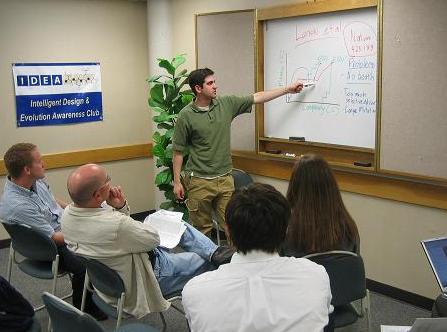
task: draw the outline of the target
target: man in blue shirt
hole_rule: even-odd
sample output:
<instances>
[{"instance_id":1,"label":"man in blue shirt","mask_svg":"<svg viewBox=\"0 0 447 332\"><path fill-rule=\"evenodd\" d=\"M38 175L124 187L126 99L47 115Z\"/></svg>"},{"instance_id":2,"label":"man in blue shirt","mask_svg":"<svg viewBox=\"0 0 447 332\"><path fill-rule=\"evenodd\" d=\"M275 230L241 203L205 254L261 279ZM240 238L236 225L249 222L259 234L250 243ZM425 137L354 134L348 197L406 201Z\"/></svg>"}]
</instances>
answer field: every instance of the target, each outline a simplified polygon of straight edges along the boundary
<instances>
[{"instance_id":1,"label":"man in blue shirt","mask_svg":"<svg viewBox=\"0 0 447 332\"><path fill-rule=\"evenodd\" d=\"M85 268L80 259L67 249L61 229L60 218L67 203L55 199L48 185L44 180L45 174L44 164L40 152L34 144L28 143L18 143L9 148L4 157L4 162L9 175L6 181L3 194L0 200L0 219L4 222L25 224L50 237L57 246L60 259L60 267L73 275L72 281L73 295L73 305L80 309L81 304L85 272ZM107 317L94 305L89 295L86 310L99 320L103 320Z\"/></svg>"}]
</instances>

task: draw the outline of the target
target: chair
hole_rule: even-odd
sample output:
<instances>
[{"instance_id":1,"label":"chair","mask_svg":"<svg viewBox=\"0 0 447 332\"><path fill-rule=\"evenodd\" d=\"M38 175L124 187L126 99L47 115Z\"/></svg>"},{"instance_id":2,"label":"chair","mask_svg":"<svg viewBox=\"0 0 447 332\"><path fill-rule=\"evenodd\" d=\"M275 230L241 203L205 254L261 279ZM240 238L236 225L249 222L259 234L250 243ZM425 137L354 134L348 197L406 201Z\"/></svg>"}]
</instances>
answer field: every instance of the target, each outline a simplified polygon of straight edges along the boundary
<instances>
[{"instance_id":1,"label":"chair","mask_svg":"<svg viewBox=\"0 0 447 332\"><path fill-rule=\"evenodd\" d=\"M234 185L235 189L239 189L247 186L252 183L253 183L253 179L252 178L249 174L244 171L239 169L233 168L232 170L232 174L234 181ZM215 213L212 219L216 231L217 237L217 245L220 245L221 241L220 238L220 234L221 228L217 219Z\"/></svg>"},{"instance_id":2,"label":"chair","mask_svg":"<svg viewBox=\"0 0 447 332\"><path fill-rule=\"evenodd\" d=\"M102 326L92 317L90 315L79 310L70 304L47 292L43 292L42 298L45 304L52 323L53 332L77 332L81 331L90 332L105 332ZM149 325L143 324L129 324L115 331L119 332L157 332L158 330Z\"/></svg>"},{"instance_id":3,"label":"chair","mask_svg":"<svg viewBox=\"0 0 447 332\"><path fill-rule=\"evenodd\" d=\"M11 238L10 249L7 270L7 279L10 283L12 271L12 262L18 264L19 269L30 276L41 279L52 279L52 284L51 293L55 295L57 282L58 278L67 275L67 272L59 271L59 257L56 245L52 239L28 226L23 224L2 223ZM16 251L24 257L19 263L15 256ZM44 305L34 308L35 311L43 309ZM64 299L70 297L72 294L63 297Z\"/></svg>"},{"instance_id":4,"label":"chair","mask_svg":"<svg viewBox=\"0 0 447 332\"><path fill-rule=\"evenodd\" d=\"M90 281L95 289L90 290L93 292L92 299L97 306L105 313L109 316L117 320L116 327L117 331L119 328L124 314L123 312L123 308L126 296L124 283L118 273L104 264L94 259L88 258L83 258L87 271L84 284L84 288L81 307L82 312L84 310L86 294ZM117 306L116 308L106 302L97 294L96 290L110 297L117 299ZM171 302L175 300L181 299L181 292L166 297L167 301ZM165 331L167 326L163 313L159 312L163 325L163 331ZM172 305L173 308L184 314L184 312L176 306Z\"/></svg>"},{"instance_id":5,"label":"chair","mask_svg":"<svg viewBox=\"0 0 447 332\"><path fill-rule=\"evenodd\" d=\"M366 310L367 327L369 331L370 327L370 307L369 292L366 288L366 284L364 264L361 256L349 251L330 251L326 252L311 254L303 256L325 267L329 277L332 296L331 304L335 307L331 317L335 328L349 325L357 321L358 318L364 316ZM357 309L352 302L360 299L360 310Z\"/></svg>"}]
</instances>

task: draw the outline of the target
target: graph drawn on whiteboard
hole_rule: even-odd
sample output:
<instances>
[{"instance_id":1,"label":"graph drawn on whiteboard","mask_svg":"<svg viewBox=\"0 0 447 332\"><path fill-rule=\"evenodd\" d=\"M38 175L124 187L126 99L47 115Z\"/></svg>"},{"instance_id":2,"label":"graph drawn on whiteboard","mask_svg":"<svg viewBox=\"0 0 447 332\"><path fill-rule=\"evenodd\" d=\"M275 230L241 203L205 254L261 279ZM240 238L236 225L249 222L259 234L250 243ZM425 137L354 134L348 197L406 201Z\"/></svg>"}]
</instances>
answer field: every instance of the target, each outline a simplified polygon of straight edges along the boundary
<instances>
[{"instance_id":1,"label":"graph drawn on whiteboard","mask_svg":"<svg viewBox=\"0 0 447 332\"><path fill-rule=\"evenodd\" d=\"M376 96L377 46L376 21L378 16L373 8L269 21L265 24L264 58L265 68L264 72L265 88L270 89L286 86L296 81L311 85L298 94L290 94L265 104L264 109L265 135L270 137L285 138L292 136L304 136L309 141L371 148L375 147Z\"/></svg>"}]
</instances>

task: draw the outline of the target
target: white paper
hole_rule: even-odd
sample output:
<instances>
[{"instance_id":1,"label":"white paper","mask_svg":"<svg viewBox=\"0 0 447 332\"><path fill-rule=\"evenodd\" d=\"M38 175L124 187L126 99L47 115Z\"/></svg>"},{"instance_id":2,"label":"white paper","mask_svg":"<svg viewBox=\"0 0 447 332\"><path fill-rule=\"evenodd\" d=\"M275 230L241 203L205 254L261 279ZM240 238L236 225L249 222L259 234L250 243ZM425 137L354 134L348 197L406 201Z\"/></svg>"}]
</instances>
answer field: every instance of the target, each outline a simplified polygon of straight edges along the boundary
<instances>
[{"instance_id":1,"label":"white paper","mask_svg":"<svg viewBox=\"0 0 447 332\"><path fill-rule=\"evenodd\" d=\"M395 326L385 325L381 325L381 332L408 332L411 328L411 326Z\"/></svg>"},{"instance_id":2,"label":"white paper","mask_svg":"<svg viewBox=\"0 0 447 332\"><path fill-rule=\"evenodd\" d=\"M171 249L178 245L180 241L181 237L186 229L186 227L182 221L183 213L179 212L169 211L161 209L154 213L149 215L145 218L144 223L148 223L154 228L158 231L160 239L160 246Z\"/></svg>"}]
</instances>

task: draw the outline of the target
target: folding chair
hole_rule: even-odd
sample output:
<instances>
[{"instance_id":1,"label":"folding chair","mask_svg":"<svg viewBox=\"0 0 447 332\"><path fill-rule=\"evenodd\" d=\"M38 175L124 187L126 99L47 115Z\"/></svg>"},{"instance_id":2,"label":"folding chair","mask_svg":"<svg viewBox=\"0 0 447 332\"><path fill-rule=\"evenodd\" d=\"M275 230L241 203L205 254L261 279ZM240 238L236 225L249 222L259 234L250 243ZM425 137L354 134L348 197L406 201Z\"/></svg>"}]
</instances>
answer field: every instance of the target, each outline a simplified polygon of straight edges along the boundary
<instances>
[{"instance_id":1,"label":"folding chair","mask_svg":"<svg viewBox=\"0 0 447 332\"><path fill-rule=\"evenodd\" d=\"M81 331L90 332L106 332L100 324L92 317L90 315L79 310L70 304L45 291L42 297L52 322L53 332L77 332ZM159 331L150 325L134 323L124 326L115 332L155 332Z\"/></svg>"},{"instance_id":2,"label":"folding chair","mask_svg":"<svg viewBox=\"0 0 447 332\"><path fill-rule=\"evenodd\" d=\"M366 310L367 327L370 331L370 305L369 292L366 288L366 282L364 264L361 256L349 251L335 251L310 254L303 257L309 259L325 267L330 280L332 299L331 303L334 307L334 311L331 315L334 323L335 328L346 326L355 323L359 317L364 317ZM360 299L360 311L355 307L352 302Z\"/></svg>"},{"instance_id":3,"label":"folding chair","mask_svg":"<svg viewBox=\"0 0 447 332\"><path fill-rule=\"evenodd\" d=\"M41 279L52 279L51 293L55 295L57 283L57 279L69 273L59 270L59 257L56 245L52 239L27 225L21 224L3 223L3 225L11 237L10 249L7 270L7 279L10 283L13 263L18 264L19 269L30 276ZM16 251L25 258L19 262L15 256ZM36 311L43 309L44 305L33 308ZM64 299L70 297L71 293L63 297Z\"/></svg>"},{"instance_id":4,"label":"folding chair","mask_svg":"<svg viewBox=\"0 0 447 332\"><path fill-rule=\"evenodd\" d=\"M110 317L111 317L117 320L116 329L119 329L123 315L123 308L126 297L124 283L118 273L104 264L94 259L88 258L84 258L87 271L85 279L81 310L84 310L86 294L90 281L94 287L93 291L92 299L97 306ZM172 307L184 315L184 312L179 308L173 305L172 302L176 300L181 300L181 292L180 292L166 296L166 300L170 302ZM117 304L116 308L106 302L97 294L96 290L97 290L104 294L117 300ZM159 312L163 325L163 331L165 331L167 326L165 318L162 312Z\"/></svg>"}]
</instances>

